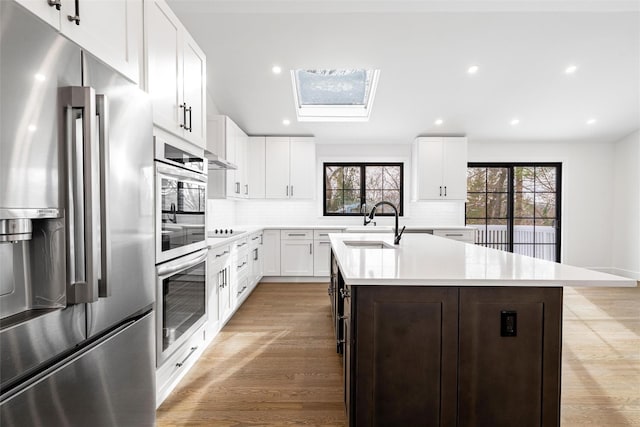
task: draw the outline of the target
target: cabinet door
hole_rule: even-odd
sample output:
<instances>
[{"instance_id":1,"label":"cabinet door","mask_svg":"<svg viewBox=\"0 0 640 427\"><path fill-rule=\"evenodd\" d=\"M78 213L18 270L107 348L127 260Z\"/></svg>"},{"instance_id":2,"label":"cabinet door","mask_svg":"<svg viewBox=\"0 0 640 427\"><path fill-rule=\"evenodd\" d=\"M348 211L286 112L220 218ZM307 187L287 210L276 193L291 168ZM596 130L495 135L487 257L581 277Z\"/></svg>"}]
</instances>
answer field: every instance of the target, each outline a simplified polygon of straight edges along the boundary
<instances>
[{"instance_id":1,"label":"cabinet door","mask_svg":"<svg viewBox=\"0 0 640 427\"><path fill-rule=\"evenodd\" d=\"M183 101L187 106L188 111L186 128L184 132L185 138L195 144L204 148L206 141L206 58L203 52L187 32L183 30L183 91L184 97Z\"/></svg>"},{"instance_id":2,"label":"cabinet door","mask_svg":"<svg viewBox=\"0 0 640 427\"><path fill-rule=\"evenodd\" d=\"M207 266L207 294L208 302L207 307L208 329L211 337L219 329L219 299L220 287L222 283L222 275L221 273L222 267L221 263L215 261L214 253L210 250L209 255L209 260Z\"/></svg>"},{"instance_id":3,"label":"cabinet door","mask_svg":"<svg viewBox=\"0 0 640 427\"><path fill-rule=\"evenodd\" d=\"M55 5L49 5L48 0L16 0L16 2L37 16L51 26L58 30L60 29L60 24L61 12L67 12L71 14L75 4L70 0L60 1L60 11L56 9Z\"/></svg>"},{"instance_id":4,"label":"cabinet door","mask_svg":"<svg viewBox=\"0 0 640 427\"><path fill-rule=\"evenodd\" d=\"M265 142L265 197L273 199L284 199L289 197L289 137L266 137Z\"/></svg>"},{"instance_id":5,"label":"cabinet door","mask_svg":"<svg viewBox=\"0 0 640 427\"><path fill-rule=\"evenodd\" d=\"M281 243L281 276L313 276L313 240L283 240Z\"/></svg>"},{"instance_id":6,"label":"cabinet door","mask_svg":"<svg viewBox=\"0 0 640 427\"><path fill-rule=\"evenodd\" d=\"M422 200L437 199L442 199L444 192L442 180L443 174L443 147L442 138L419 138L417 142L417 164L413 167L417 167L417 175L418 199Z\"/></svg>"},{"instance_id":7,"label":"cabinet door","mask_svg":"<svg viewBox=\"0 0 640 427\"><path fill-rule=\"evenodd\" d=\"M240 192L238 196L239 198L244 199L248 198L249 191L247 179L247 152L248 136L238 127L238 134L236 142L236 163L238 167L236 171L236 182Z\"/></svg>"},{"instance_id":8,"label":"cabinet door","mask_svg":"<svg viewBox=\"0 0 640 427\"><path fill-rule=\"evenodd\" d=\"M145 25L147 60L147 87L152 103L154 123L168 131L177 135L182 135L183 110L179 108L179 104L182 99L182 83L182 65L180 61L181 42L180 33L181 24L163 0L150 0L145 3Z\"/></svg>"},{"instance_id":9,"label":"cabinet door","mask_svg":"<svg viewBox=\"0 0 640 427\"><path fill-rule=\"evenodd\" d=\"M329 241L314 241L314 276L323 277L330 275L330 267L331 259L330 261L331 247Z\"/></svg>"},{"instance_id":10,"label":"cabinet door","mask_svg":"<svg viewBox=\"0 0 640 427\"><path fill-rule=\"evenodd\" d=\"M460 292L459 367L458 418L461 426L483 425L489 419L493 425L513 425L514 419L522 426L558 426L560 399L560 356L562 313L562 288L461 288Z\"/></svg>"},{"instance_id":11,"label":"cabinet door","mask_svg":"<svg viewBox=\"0 0 640 427\"><path fill-rule=\"evenodd\" d=\"M456 425L458 322L457 310L458 293L456 288L446 288L387 286L363 286L356 289L357 293L351 297L356 313L349 319L354 329L352 348L354 360L351 365L351 390L357 391L351 404L353 416L350 420L349 425L387 425L408 426L412 425L445 426ZM349 360L347 355L350 351L347 345L345 349L345 363ZM345 299L345 314L348 305Z\"/></svg>"},{"instance_id":12,"label":"cabinet door","mask_svg":"<svg viewBox=\"0 0 640 427\"><path fill-rule=\"evenodd\" d=\"M280 230L265 230L263 233L263 272L264 276L280 276L281 274L280 250L281 244Z\"/></svg>"},{"instance_id":13,"label":"cabinet door","mask_svg":"<svg viewBox=\"0 0 640 427\"><path fill-rule=\"evenodd\" d=\"M265 137L250 137L247 144L246 155L247 182L248 188L248 196L250 199L265 198Z\"/></svg>"},{"instance_id":14,"label":"cabinet door","mask_svg":"<svg viewBox=\"0 0 640 427\"><path fill-rule=\"evenodd\" d=\"M313 138L290 138L290 186L289 197L295 199L314 199L315 181L315 143Z\"/></svg>"},{"instance_id":15,"label":"cabinet door","mask_svg":"<svg viewBox=\"0 0 640 427\"><path fill-rule=\"evenodd\" d=\"M225 128L224 138L226 142L226 160L238 166L236 155L240 130L239 128L232 120L225 116L224 118ZM227 189L226 194L228 198L236 198L240 195L239 184L236 178L236 174L237 170L226 170L227 177L226 181Z\"/></svg>"},{"instance_id":16,"label":"cabinet door","mask_svg":"<svg viewBox=\"0 0 640 427\"><path fill-rule=\"evenodd\" d=\"M466 138L448 137L443 139L443 173L444 197L448 200L466 200L467 194L467 142Z\"/></svg>"}]
</instances>

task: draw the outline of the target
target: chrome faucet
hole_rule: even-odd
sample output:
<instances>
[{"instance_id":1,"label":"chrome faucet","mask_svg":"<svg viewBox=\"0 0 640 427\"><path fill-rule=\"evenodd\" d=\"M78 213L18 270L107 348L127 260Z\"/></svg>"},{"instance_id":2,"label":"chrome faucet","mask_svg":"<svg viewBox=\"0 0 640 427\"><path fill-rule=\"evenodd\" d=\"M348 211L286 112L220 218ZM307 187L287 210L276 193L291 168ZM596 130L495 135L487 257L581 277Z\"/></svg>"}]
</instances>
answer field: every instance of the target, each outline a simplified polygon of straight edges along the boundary
<instances>
[{"instance_id":1,"label":"chrome faucet","mask_svg":"<svg viewBox=\"0 0 640 427\"><path fill-rule=\"evenodd\" d=\"M407 226L403 226L402 230L399 231L399 223L398 225L399 218L399 214L398 210L395 205L387 201L382 201L375 204L368 216L368 221L366 215L364 220L366 225L372 221L374 217L377 207L381 205L387 205L394 209L395 217L394 243L394 244L398 245L402 235L406 227Z\"/></svg>"}]
</instances>

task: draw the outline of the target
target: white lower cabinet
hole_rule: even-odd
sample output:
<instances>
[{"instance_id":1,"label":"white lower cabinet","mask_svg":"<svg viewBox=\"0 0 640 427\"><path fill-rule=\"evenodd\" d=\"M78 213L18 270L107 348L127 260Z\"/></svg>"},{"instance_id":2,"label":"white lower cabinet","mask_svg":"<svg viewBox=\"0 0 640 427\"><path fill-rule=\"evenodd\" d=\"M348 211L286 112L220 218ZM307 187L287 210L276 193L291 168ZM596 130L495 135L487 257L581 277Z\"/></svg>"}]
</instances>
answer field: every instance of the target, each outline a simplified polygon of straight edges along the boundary
<instances>
[{"instance_id":1,"label":"white lower cabinet","mask_svg":"<svg viewBox=\"0 0 640 427\"><path fill-rule=\"evenodd\" d=\"M250 252L249 257L250 268L249 275L249 287L251 291L262 278L264 269L263 244L263 232L258 232L249 237Z\"/></svg>"},{"instance_id":2,"label":"white lower cabinet","mask_svg":"<svg viewBox=\"0 0 640 427\"><path fill-rule=\"evenodd\" d=\"M263 235L263 276L281 276L281 234L280 230L264 230Z\"/></svg>"},{"instance_id":3,"label":"white lower cabinet","mask_svg":"<svg viewBox=\"0 0 640 427\"><path fill-rule=\"evenodd\" d=\"M210 334L212 335L216 333L231 314L232 308L230 295L230 273L231 269L230 260L231 248L228 244L227 246L219 247L209 250L209 272L208 276L209 282L208 287L209 291L208 320Z\"/></svg>"},{"instance_id":4,"label":"white lower cabinet","mask_svg":"<svg viewBox=\"0 0 640 427\"><path fill-rule=\"evenodd\" d=\"M343 231L339 229L332 230L314 230L314 276L319 277L326 277L330 276L330 256L331 250L330 241L328 235L332 233L340 233Z\"/></svg>"},{"instance_id":5,"label":"white lower cabinet","mask_svg":"<svg viewBox=\"0 0 640 427\"><path fill-rule=\"evenodd\" d=\"M281 230L281 246L280 250L281 266L281 276L314 276L314 265L313 230Z\"/></svg>"}]
</instances>

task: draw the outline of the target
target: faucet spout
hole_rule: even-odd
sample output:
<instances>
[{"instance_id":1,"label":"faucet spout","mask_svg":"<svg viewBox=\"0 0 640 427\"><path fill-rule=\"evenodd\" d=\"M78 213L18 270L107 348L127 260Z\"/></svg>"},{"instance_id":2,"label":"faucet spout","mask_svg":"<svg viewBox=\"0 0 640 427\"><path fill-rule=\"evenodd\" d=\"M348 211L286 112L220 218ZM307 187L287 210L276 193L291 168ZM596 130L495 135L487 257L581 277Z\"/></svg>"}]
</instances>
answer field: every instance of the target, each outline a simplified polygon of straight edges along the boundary
<instances>
[{"instance_id":1,"label":"faucet spout","mask_svg":"<svg viewBox=\"0 0 640 427\"><path fill-rule=\"evenodd\" d=\"M375 204L371 211L369 215L369 220L367 221L365 216L365 225L373 220L377 207L381 205L388 205L394 210L395 218L394 240L394 244L398 245L402 235L406 227L405 225L402 230L399 231L399 214L398 210L395 205L387 201L382 201Z\"/></svg>"}]
</instances>

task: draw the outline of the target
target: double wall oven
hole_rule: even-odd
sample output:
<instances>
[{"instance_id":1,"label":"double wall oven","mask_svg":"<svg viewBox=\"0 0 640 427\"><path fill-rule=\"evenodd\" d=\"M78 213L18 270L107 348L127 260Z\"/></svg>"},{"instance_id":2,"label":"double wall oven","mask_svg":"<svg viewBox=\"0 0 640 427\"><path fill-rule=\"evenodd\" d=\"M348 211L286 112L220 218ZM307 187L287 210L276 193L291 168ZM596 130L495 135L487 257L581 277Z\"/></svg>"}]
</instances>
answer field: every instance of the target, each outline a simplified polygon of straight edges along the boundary
<instances>
[{"instance_id":1,"label":"double wall oven","mask_svg":"<svg viewBox=\"0 0 640 427\"><path fill-rule=\"evenodd\" d=\"M176 146L175 142L169 142L155 136L156 216L156 262L157 284L157 366L162 365L167 358L183 345L206 320L206 279L207 257L206 228L207 178L207 162L203 154L193 147Z\"/></svg>"}]
</instances>

